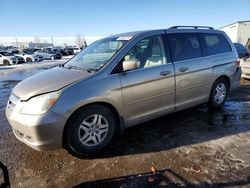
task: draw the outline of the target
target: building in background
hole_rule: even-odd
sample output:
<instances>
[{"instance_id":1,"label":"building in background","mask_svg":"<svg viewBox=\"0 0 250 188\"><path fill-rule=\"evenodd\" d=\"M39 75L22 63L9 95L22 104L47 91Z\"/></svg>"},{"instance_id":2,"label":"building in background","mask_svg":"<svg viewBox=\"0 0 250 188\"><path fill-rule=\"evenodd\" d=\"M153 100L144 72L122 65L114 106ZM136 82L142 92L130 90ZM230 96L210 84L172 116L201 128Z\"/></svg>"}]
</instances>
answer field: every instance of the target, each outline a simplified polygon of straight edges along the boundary
<instances>
[{"instance_id":1,"label":"building in background","mask_svg":"<svg viewBox=\"0 0 250 188\"><path fill-rule=\"evenodd\" d=\"M51 43L37 43L29 42L28 45L29 48L42 48L53 47L53 44Z\"/></svg>"},{"instance_id":2,"label":"building in background","mask_svg":"<svg viewBox=\"0 0 250 188\"><path fill-rule=\"evenodd\" d=\"M39 42L37 41L35 42L33 37L13 36L15 37L9 36L10 37L4 36L0 36L0 44L6 46L16 46L20 48L22 47L20 46L29 47L29 42L30 44L32 40L34 44ZM40 38L40 42L39 43L47 43L52 44L52 42L54 46L69 46L78 45L76 42L76 36L58 36L48 37L44 36L46 37L38 37ZM105 36L84 36L84 38L82 34L82 36L84 39L84 40L81 44L85 45L88 44L88 45L99 39L103 38Z\"/></svg>"},{"instance_id":3,"label":"building in background","mask_svg":"<svg viewBox=\"0 0 250 188\"><path fill-rule=\"evenodd\" d=\"M11 45L12 46L23 49L23 48L27 48L28 46L28 42L12 42Z\"/></svg>"},{"instance_id":4,"label":"building in background","mask_svg":"<svg viewBox=\"0 0 250 188\"><path fill-rule=\"evenodd\" d=\"M220 28L219 29L223 31L229 36L232 41L232 42L236 43L237 42L242 44L248 47L249 50L250 48L250 20L248 21L241 21L234 23L228 25Z\"/></svg>"}]
</instances>

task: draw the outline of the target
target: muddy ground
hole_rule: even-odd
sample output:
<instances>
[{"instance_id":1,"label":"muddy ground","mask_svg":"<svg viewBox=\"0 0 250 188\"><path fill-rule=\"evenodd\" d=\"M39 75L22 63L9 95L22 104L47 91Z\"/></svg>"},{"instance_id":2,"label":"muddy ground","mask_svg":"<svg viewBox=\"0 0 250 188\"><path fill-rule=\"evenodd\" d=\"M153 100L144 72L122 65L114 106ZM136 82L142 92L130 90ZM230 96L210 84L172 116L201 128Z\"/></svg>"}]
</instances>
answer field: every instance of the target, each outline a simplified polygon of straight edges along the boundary
<instances>
[{"instance_id":1,"label":"muddy ground","mask_svg":"<svg viewBox=\"0 0 250 188\"><path fill-rule=\"evenodd\" d=\"M231 93L223 109L217 111L209 109L206 105L202 105L173 114L162 117L128 129L119 138L115 138L107 148L95 155L78 158L72 156L63 150L59 150L47 152L39 152L32 149L17 140L13 134L6 119L4 111L11 88L21 80L41 70L33 70L31 71L19 72L14 74L0 75L0 160L8 166L12 187L125 187L172 187L187 186L208 187L213 186L232 187L237 186L250 187L250 81L242 80L240 88Z\"/></svg>"}]
</instances>

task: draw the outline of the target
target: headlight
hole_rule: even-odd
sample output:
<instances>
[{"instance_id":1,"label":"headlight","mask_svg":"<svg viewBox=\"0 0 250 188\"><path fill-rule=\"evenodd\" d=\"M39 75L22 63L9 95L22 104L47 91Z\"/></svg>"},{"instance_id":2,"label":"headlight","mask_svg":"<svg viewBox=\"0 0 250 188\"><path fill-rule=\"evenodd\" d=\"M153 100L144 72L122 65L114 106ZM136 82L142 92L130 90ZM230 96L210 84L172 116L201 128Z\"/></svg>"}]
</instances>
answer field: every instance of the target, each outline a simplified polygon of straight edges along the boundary
<instances>
[{"instance_id":1,"label":"headlight","mask_svg":"<svg viewBox=\"0 0 250 188\"><path fill-rule=\"evenodd\" d=\"M14 57L9 58L12 60L16 60L16 58Z\"/></svg>"},{"instance_id":2,"label":"headlight","mask_svg":"<svg viewBox=\"0 0 250 188\"><path fill-rule=\"evenodd\" d=\"M21 113L26 114L38 115L42 114L46 112L55 104L61 93L61 91L56 91L58 92L53 92L37 96L38 97L34 97L27 101L21 111Z\"/></svg>"}]
</instances>

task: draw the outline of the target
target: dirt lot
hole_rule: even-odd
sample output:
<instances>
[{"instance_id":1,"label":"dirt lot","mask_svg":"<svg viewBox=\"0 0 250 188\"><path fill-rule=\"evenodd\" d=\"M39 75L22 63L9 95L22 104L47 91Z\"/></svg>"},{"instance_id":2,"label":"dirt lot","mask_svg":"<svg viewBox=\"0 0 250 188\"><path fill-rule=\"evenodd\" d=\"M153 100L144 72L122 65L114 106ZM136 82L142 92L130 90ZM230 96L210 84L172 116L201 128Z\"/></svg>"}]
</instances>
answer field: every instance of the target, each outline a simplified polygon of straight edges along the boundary
<instances>
[{"instance_id":1,"label":"dirt lot","mask_svg":"<svg viewBox=\"0 0 250 188\"><path fill-rule=\"evenodd\" d=\"M125 187L139 187L196 186L200 187L219 186L239 186L250 187L250 81L242 80L240 88L231 93L223 109L216 111L210 109L205 105L200 106L162 117L128 129L124 133L121 137L114 139L112 143L104 150L98 154L81 158L76 158L70 155L65 150L60 150L48 152L39 152L32 149L18 141L14 136L7 122L4 112L9 94L14 85L27 76L34 74L34 71L30 72L22 72L0 77L0 131L1 135L0 140L0 160L7 165L10 173L10 179L13 187Z\"/></svg>"}]
</instances>

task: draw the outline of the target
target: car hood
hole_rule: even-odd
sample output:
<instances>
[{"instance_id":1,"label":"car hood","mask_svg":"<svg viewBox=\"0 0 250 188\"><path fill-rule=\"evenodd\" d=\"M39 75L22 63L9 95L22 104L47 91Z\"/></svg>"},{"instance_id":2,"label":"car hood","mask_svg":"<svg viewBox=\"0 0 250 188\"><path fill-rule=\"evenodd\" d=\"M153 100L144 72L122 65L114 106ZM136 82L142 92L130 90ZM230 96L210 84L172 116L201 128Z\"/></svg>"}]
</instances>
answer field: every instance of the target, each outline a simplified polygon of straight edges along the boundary
<instances>
[{"instance_id":1,"label":"car hood","mask_svg":"<svg viewBox=\"0 0 250 188\"><path fill-rule=\"evenodd\" d=\"M68 85L81 79L88 77L91 74L82 70L68 69L61 67L56 67L49 70L39 73L28 78L24 80L15 86L12 92L22 100L28 100L30 97L45 93L54 91L59 90Z\"/></svg>"}]
</instances>

